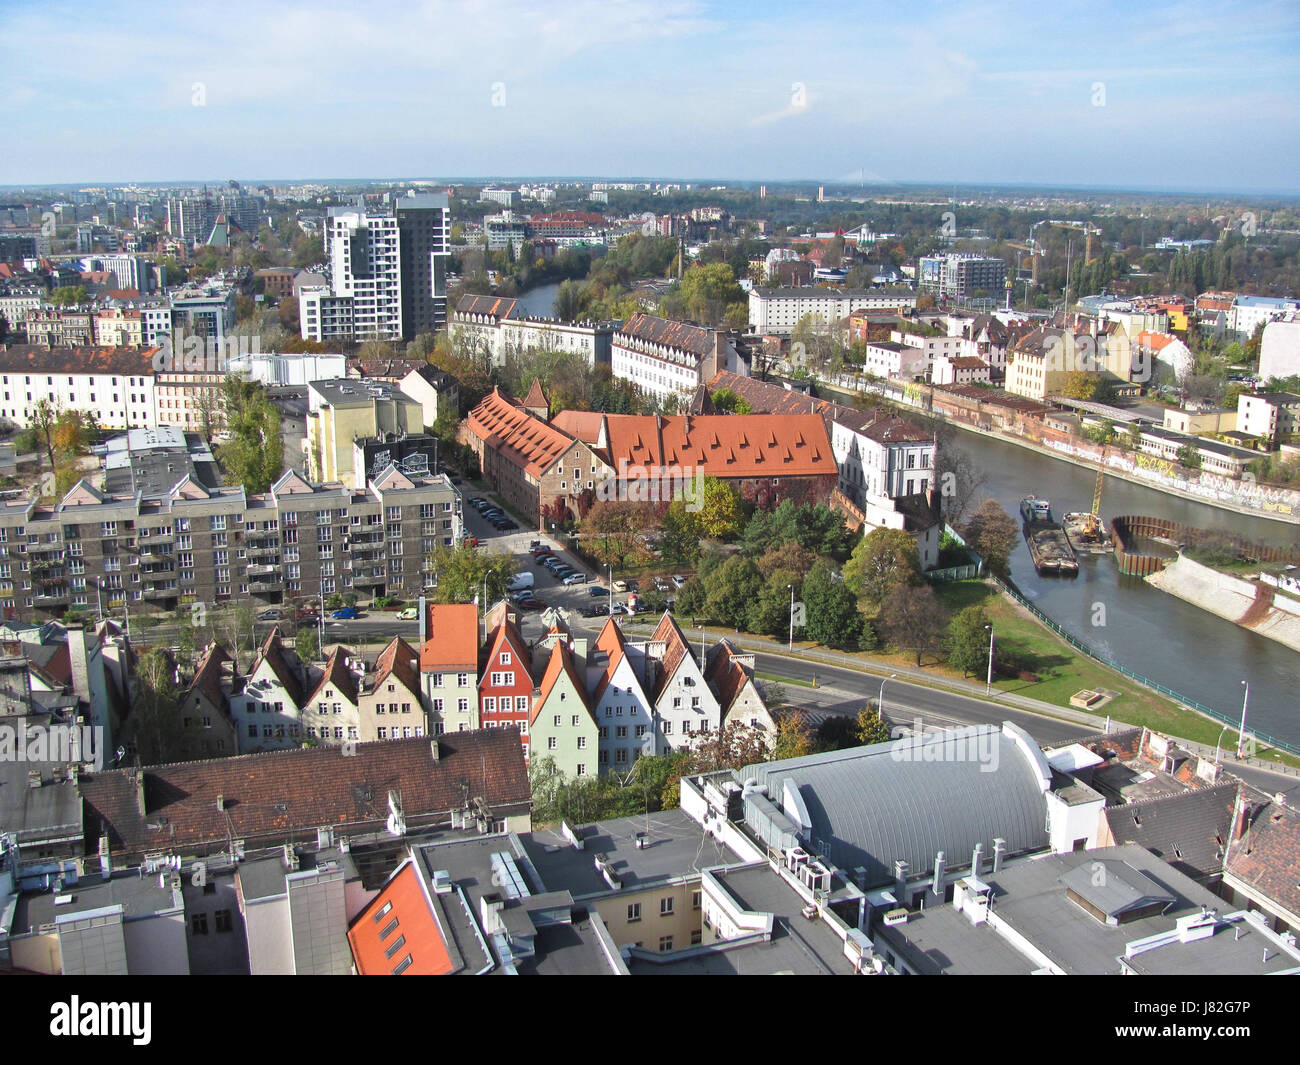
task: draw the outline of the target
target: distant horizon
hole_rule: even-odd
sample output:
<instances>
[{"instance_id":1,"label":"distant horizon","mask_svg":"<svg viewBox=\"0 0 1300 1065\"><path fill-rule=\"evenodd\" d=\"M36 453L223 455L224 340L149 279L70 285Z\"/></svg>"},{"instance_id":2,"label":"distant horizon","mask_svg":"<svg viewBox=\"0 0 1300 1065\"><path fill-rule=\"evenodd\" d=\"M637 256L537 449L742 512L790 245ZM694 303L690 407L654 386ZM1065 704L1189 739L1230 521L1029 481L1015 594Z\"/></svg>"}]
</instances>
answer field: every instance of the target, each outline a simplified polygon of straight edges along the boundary
<instances>
[{"instance_id":1,"label":"distant horizon","mask_svg":"<svg viewBox=\"0 0 1300 1065\"><path fill-rule=\"evenodd\" d=\"M727 185L729 189L750 189L765 185L787 190L798 185L814 192L818 186L838 192L859 191L870 199L872 190L965 190L989 192L1018 190L1023 192L1146 195L1169 197L1212 196L1234 198L1258 196L1300 200L1300 189L1243 186L1234 187L1089 185L1024 182L911 180L859 182L815 177L774 179L739 177L697 177L589 174L581 175L458 175L382 177L243 177L177 178L153 180L91 180L0 184L0 193L48 189L90 189L199 187L222 188L232 179L242 187L321 184L326 186L423 184L480 186L489 185L625 183L691 184L691 192L709 191L702 186Z\"/></svg>"}]
</instances>

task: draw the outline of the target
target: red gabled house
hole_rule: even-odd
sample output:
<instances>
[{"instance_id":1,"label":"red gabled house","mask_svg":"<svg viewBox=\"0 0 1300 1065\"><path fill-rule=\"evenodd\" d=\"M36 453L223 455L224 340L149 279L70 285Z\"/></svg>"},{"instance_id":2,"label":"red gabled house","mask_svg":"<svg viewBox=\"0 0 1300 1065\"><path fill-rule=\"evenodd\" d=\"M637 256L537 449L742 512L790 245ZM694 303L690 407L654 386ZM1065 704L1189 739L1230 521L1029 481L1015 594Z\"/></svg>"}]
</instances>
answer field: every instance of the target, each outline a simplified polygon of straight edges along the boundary
<instances>
[{"instance_id":1,"label":"red gabled house","mask_svg":"<svg viewBox=\"0 0 1300 1065\"><path fill-rule=\"evenodd\" d=\"M526 758L529 750L528 723L534 686L531 670L531 653L515 622L508 616L492 629L486 642L488 652L480 661L479 699L480 721L483 728L499 728L513 725L519 728Z\"/></svg>"}]
</instances>

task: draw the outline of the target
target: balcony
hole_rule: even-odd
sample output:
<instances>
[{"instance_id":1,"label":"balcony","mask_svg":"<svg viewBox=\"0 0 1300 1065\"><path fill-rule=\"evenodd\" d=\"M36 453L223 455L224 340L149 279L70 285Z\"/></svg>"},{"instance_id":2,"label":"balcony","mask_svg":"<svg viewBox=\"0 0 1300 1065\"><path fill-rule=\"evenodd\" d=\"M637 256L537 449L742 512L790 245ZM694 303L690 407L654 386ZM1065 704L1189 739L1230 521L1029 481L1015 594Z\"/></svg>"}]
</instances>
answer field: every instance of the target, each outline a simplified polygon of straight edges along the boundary
<instances>
[{"instance_id":1,"label":"balcony","mask_svg":"<svg viewBox=\"0 0 1300 1065\"><path fill-rule=\"evenodd\" d=\"M354 528L349 535L350 542L354 545L359 544L372 544L381 543L384 538L383 528L379 526L361 528Z\"/></svg>"},{"instance_id":2,"label":"balcony","mask_svg":"<svg viewBox=\"0 0 1300 1065\"><path fill-rule=\"evenodd\" d=\"M169 588L163 587L147 587L142 594L144 599L150 601L160 601L173 600L179 598L179 589L173 587Z\"/></svg>"},{"instance_id":3,"label":"balcony","mask_svg":"<svg viewBox=\"0 0 1300 1065\"><path fill-rule=\"evenodd\" d=\"M256 579L250 580L249 584L250 592L257 594L277 593L282 591L283 585L282 581L278 579Z\"/></svg>"},{"instance_id":4,"label":"balcony","mask_svg":"<svg viewBox=\"0 0 1300 1065\"><path fill-rule=\"evenodd\" d=\"M250 578L267 577L277 574L280 566L269 564L258 564L247 566L247 574Z\"/></svg>"},{"instance_id":5,"label":"balcony","mask_svg":"<svg viewBox=\"0 0 1300 1065\"><path fill-rule=\"evenodd\" d=\"M375 573L365 574L355 574L352 579L353 586L360 587L378 586L386 582L386 575L382 573Z\"/></svg>"},{"instance_id":6,"label":"balcony","mask_svg":"<svg viewBox=\"0 0 1300 1065\"><path fill-rule=\"evenodd\" d=\"M386 549L382 544L359 544L351 547L350 552L351 557L355 560L370 560L382 557Z\"/></svg>"},{"instance_id":7,"label":"balcony","mask_svg":"<svg viewBox=\"0 0 1300 1065\"><path fill-rule=\"evenodd\" d=\"M142 536L138 538L138 550L143 552L155 545L173 545L176 540L175 534L170 532L159 532L154 533L147 537Z\"/></svg>"},{"instance_id":8,"label":"balcony","mask_svg":"<svg viewBox=\"0 0 1300 1065\"><path fill-rule=\"evenodd\" d=\"M39 607L44 607L66 605L70 603L70 593L65 590L61 591L53 591L46 593L37 594L34 598L34 604Z\"/></svg>"},{"instance_id":9,"label":"balcony","mask_svg":"<svg viewBox=\"0 0 1300 1065\"><path fill-rule=\"evenodd\" d=\"M40 543L27 545L27 554L32 556L37 555L63 555L66 551L66 547L64 543L60 542L54 543Z\"/></svg>"},{"instance_id":10,"label":"balcony","mask_svg":"<svg viewBox=\"0 0 1300 1065\"><path fill-rule=\"evenodd\" d=\"M281 539L278 529L264 530L253 530L245 532L245 540L250 546L256 543L274 544L278 547Z\"/></svg>"},{"instance_id":11,"label":"balcony","mask_svg":"<svg viewBox=\"0 0 1300 1065\"><path fill-rule=\"evenodd\" d=\"M246 552L249 559L253 558L277 556L281 553L281 549L277 539L277 543L269 545L256 547L249 547Z\"/></svg>"}]
</instances>

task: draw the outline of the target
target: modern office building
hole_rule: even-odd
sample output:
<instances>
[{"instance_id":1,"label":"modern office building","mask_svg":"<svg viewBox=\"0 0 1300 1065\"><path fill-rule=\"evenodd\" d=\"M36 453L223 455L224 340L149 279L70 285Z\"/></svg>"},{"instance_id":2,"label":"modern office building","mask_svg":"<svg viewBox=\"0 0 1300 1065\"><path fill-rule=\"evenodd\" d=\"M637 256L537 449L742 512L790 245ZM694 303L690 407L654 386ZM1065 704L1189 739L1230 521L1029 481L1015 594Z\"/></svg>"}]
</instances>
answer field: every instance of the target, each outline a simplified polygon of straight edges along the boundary
<instances>
[{"instance_id":1,"label":"modern office building","mask_svg":"<svg viewBox=\"0 0 1300 1065\"><path fill-rule=\"evenodd\" d=\"M1003 259L964 253L951 253L946 255L920 258L918 265L918 282L920 287L936 295L963 300L974 298L977 293L983 293L994 299L1000 299L1005 289L1006 277L1006 263Z\"/></svg>"}]
</instances>

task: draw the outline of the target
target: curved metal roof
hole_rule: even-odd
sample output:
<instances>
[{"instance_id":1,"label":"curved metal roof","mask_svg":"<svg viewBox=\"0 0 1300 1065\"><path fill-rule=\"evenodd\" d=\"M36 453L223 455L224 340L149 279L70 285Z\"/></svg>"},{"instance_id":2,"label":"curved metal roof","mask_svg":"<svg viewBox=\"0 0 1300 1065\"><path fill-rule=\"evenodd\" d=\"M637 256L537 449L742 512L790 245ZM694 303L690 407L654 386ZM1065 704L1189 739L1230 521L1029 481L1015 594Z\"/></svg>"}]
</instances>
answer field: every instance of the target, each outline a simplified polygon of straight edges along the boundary
<instances>
[{"instance_id":1,"label":"curved metal roof","mask_svg":"<svg viewBox=\"0 0 1300 1065\"><path fill-rule=\"evenodd\" d=\"M846 873L865 866L867 888L893 882L895 860L907 860L914 875L932 867L937 852L943 851L949 868L968 867L975 844L983 843L985 860L992 856L994 838L1005 839L1007 856L1048 847L1046 791L1050 784L1050 771L1038 747L1016 726L981 725L938 733L927 733L881 744L745 767L734 775L741 784L751 780L766 785L769 798L797 823L801 820L796 802L785 799L787 783L796 789L811 823L807 834L812 847Z\"/></svg>"}]
</instances>

